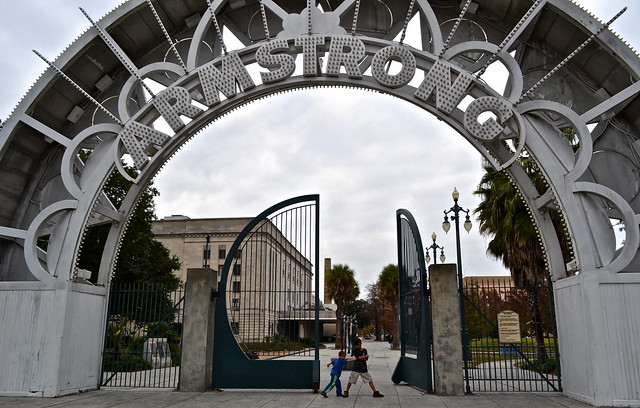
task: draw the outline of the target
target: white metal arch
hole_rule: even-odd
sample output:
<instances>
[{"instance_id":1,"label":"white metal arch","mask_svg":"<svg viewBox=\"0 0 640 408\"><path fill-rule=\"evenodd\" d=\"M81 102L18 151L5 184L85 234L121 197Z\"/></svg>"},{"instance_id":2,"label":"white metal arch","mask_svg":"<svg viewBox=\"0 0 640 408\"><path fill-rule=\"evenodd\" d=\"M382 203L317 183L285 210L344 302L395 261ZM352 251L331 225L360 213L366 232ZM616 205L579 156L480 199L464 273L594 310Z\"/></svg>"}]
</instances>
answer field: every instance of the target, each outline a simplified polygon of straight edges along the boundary
<instances>
[{"instance_id":1,"label":"white metal arch","mask_svg":"<svg viewBox=\"0 0 640 408\"><path fill-rule=\"evenodd\" d=\"M118 245L126 229L126 221L144 187L181 146L218 117L250 101L290 89L326 86L360 87L387 93L416 105L444 120L474 146L493 167L507 171L518 185L536 223L546 251L548 267L556 282L576 274L584 277L628 273L624 279L638 281L640 235L637 224L640 205L637 176L617 164L616 154L626 156L637 168L640 125L635 114L640 103L640 58L624 43L569 0L514 0L466 2L461 14L458 0L383 0L393 19L391 28L379 26L374 14L361 12L372 2L351 0L276 0L156 1L152 11L145 0L130 0L99 21L65 50L35 84L0 129L0 168L7 168L0 183L0 287L27 281L46 289L77 283L77 262L86 228L103 222L112 225L99 271L95 271L98 285L106 285L117 259ZM112 171L120 170L123 154L132 155L140 173L120 208L113 207L101 190ZM542 66L549 76L558 76L577 96L570 107L558 103L560 89L525 83L526 73ZM451 33L441 31L440 22L453 19L471 19L487 30L488 43L464 39L465 32L457 33L456 44L450 42ZM549 190L540 196L514 159L524 151L534 158L549 182ZM574 250L567 266L546 209L560 208ZM489 87L481 78L487 65L495 61L506 66L510 78L504 96ZM407 45L395 41L415 14L419 16L422 43ZM264 17L265 39L254 43L247 30L257 11ZM626 228L625 246L617 251L609 218L622 219ZM171 40L191 42L178 63L166 62ZM245 44L245 48L227 53L220 27L231 32ZM95 104L109 98L118 98L117 109L98 106L105 113L103 122L95 123ZM98 74L88 69L82 56L89 52L101 59L105 71ZM565 127L573 127L580 141L576 151L561 134ZM389 60L400 61L406 71L389 76L382 67ZM463 55L476 55L482 50L481 58L462 69L452 61ZM146 33L137 23L157 17L158 30ZM161 116L174 128L171 132L157 131L152 124ZM477 116L486 110L495 114L499 121L478 124ZM31 147L28 163L16 163L17 151L23 151L25 143ZM154 94L141 79L152 79L165 88ZM86 164L77 159L77 149L89 149L93 152ZM50 200L33 200L54 188L64 188ZM48 253L36 248L40 236L49 236ZM250 76L245 67L254 65L263 75L261 81ZM515 154L500 142L508 140L519 142ZM466 95L475 99L469 106L458 105ZM304 65L301 75L291 71L296 64ZM630 183L611 182L622 174ZM327 66L319 66L319 55L327 57ZM64 93L68 100L62 103L55 97ZM420 85L408 84L416 75ZM598 123L592 134L586 126ZM367 26L366 33L358 32L358 27ZM490 17L499 23L485 24Z\"/></svg>"}]
</instances>

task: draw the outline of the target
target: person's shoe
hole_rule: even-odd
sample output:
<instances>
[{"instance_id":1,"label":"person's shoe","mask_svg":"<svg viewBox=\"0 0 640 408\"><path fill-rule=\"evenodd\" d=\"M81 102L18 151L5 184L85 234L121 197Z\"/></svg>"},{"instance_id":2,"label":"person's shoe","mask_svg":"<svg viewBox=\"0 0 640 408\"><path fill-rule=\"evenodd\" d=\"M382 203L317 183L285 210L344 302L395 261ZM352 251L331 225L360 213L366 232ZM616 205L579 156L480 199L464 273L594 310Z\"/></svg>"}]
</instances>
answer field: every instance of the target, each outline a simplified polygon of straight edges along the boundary
<instances>
[{"instance_id":1,"label":"person's shoe","mask_svg":"<svg viewBox=\"0 0 640 408\"><path fill-rule=\"evenodd\" d=\"M385 396L378 391L376 391L373 393L373 397L375 398L379 397L383 397Z\"/></svg>"},{"instance_id":2,"label":"person's shoe","mask_svg":"<svg viewBox=\"0 0 640 408\"><path fill-rule=\"evenodd\" d=\"M343 398L347 398L349 395L349 391L344 391L342 395Z\"/></svg>"},{"instance_id":3,"label":"person's shoe","mask_svg":"<svg viewBox=\"0 0 640 408\"><path fill-rule=\"evenodd\" d=\"M320 393L324 398L328 398L327 394L325 394L327 393L323 391Z\"/></svg>"}]
</instances>

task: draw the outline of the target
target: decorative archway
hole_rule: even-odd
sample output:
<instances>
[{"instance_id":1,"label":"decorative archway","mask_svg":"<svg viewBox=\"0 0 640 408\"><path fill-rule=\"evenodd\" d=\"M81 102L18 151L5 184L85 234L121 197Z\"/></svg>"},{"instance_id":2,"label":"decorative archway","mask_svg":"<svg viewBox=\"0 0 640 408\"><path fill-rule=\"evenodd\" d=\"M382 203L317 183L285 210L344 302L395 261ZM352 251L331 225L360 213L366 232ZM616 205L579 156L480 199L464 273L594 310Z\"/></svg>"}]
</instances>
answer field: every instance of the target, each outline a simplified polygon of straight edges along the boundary
<instances>
[{"instance_id":1,"label":"decorative archway","mask_svg":"<svg viewBox=\"0 0 640 408\"><path fill-rule=\"evenodd\" d=\"M92 26L53 62L0 128L0 304L33 311L32 340L21 347L22 358L55 344L60 354L41 358L36 366L45 373L32 378L24 367L22 389L0 378L0 392L26 393L36 389L44 395L57 395L88 387L86 376L93 371L92 346L84 344L85 359L67 359L78 348L72 337L99 329L105 291L129 216L142 189L181 146L218 117L246 103L279 92L308 87L337 86L369 89L392 95L416 105L449 124L495 167L508 173L517 184L538 227L557 295L563 369L567 394L589 402L640 401L637 383L614 387L640 366L640 352L634 348L640 327L631 314L640 299L639 230L638 121L640 61L637 55L601 23L567 0L512 0L501 2L402 0L215 0L130 0L98 22L86 15ZM112 225L94 287L82 284L76 265L86 228L103 223ZM125 156L130 157L140 172L122 205L115 209L101 190L112 171L121 171ZM521 153L532 156L549 182L549 189L540 196L515 160ZM563 260L557 237L546 211L557 207L564 218L574 258ZM490 64L501 64L510 73L504 93L494 90L482 80ZM415 17L421 32L421 44L404 44L407 25ZM229 53L225 47L223 28L233 33L246 47ZM625 244L617 249L610 219L620 220L625 226ZM19 343L20 335L4 333L3 344ZM82 163L77 154L80 149L92 151L88 160ZM154 124L162 117L170 130L158 130ZM576 131L573 141L564 136L563 129ZM160 85L160 91L149 88L149 79ZM603 335L622 330L614 340ZM39 241L47 241L46 251L40 249ZM607 364L608 359L631 364ZM6 322L17 325L18 316Z\"/></svg>"}]
</instances>

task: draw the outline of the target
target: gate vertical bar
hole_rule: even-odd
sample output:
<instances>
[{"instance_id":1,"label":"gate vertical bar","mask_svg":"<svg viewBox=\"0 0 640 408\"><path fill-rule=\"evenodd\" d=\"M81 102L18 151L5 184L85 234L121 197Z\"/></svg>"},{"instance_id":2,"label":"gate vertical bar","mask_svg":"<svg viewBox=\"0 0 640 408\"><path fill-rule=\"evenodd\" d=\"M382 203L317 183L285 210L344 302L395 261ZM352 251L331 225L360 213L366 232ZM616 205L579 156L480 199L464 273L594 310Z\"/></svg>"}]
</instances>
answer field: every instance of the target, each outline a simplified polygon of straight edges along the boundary
<instances>
[{"instance_id":1,"label":"gate vertical bar","mask_svg":"<svg viewBox=\"0 0 640 408\"><path fill-rule=\"evenodd\" d=\"M401 216L398 212L396 216L397 234L398 267L400 275L398 282L399 284L399 310L402 311L405 309L404 299L402 286L403 274L402 275L403 268L407 268L403 261L407 258L404 255L405 246L401 244L404 240L401 220ZM400 332L401 358L406 355L405 326L406 324L402 318L400 320Z\"/></svg>"},{"instance_id":2,"label":"gate vertical bar","mask_svg":"<svg viewBox=\"0 0 640 408\"><path fill-rule=\"evenodd\" d=\"M554 339L554 346L555 358L557 369L558 389L561 393L563 391L562 382L562 377L560 355L559 351L558 336L555 308L555 300L553 287L553 283L550 276L547 276L547 283L549 294L550 311L552 327Z\"/></svg>"},{"instance_id":3,"label":"gate vertical bar","mask_svg":"<svg viewBox=\"0 0 640 408\"><path fill-rule=\"evenodd\" d=\"M319 253L320 231L320 207L319 196L316 196L315 203L315 249L315 258L314 262L315 266L315 311L315 347L314 370L314 382L319 384L320 380L319 348L320 336L319 307L320 301L319 292L320 288L319 283L319 275L320 257Z\"/></svg>"}]
</instances>

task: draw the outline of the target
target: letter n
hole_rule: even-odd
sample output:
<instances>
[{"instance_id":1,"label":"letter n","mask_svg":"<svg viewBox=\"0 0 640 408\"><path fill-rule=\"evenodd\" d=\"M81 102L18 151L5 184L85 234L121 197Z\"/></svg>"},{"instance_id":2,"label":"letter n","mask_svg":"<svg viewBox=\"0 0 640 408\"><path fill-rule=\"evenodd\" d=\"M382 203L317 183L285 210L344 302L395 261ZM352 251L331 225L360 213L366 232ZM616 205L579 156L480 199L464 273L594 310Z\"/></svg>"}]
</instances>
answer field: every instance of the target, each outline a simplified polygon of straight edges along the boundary
<instances>
[{"instance_id":1,"label":"letter n","mask_svg":"<svg viewBox=\"0 0 640 408\"><path fill-rule=\"evenodd\" d=\"M436 61L432 68L426 75L423 81L413 96L427 103L429 97L435 90L436 104L436 108L450 114L466 94L469 85L473 80L472 76L465 72L461 72L453 83L451 83L451 73L450 66L440 61Z\"/></svg>"},{"instance_id":2,"label":"letter n","mask_svg":"<svg viewBox=\"0 0 640 408\"><path fill-rule=\"evenodd\" d=\"M221 70L219 70L212 64L204 65L198 72L199 78L204 92L207 106L212 106L220 101L218 89L228 98L236 95L237 89L237 85L244 91L256 87L246 68L236 53L230 53L222 58L221 63Z\"/></svg>"}]
</instances>

